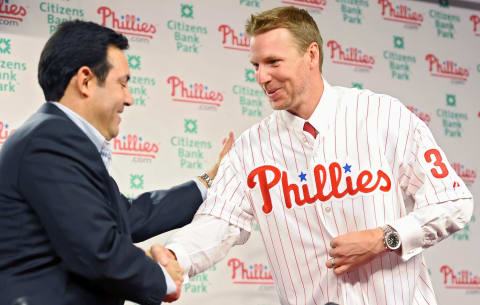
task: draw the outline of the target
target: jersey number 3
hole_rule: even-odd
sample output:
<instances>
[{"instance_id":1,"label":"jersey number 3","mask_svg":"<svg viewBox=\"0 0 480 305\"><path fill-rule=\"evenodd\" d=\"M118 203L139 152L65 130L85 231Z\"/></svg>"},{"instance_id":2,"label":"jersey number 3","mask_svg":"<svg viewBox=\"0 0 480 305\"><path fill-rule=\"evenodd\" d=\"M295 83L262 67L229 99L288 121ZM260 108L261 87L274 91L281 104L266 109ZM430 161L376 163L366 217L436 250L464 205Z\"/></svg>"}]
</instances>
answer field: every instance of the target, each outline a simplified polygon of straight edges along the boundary
<instances>
[{"instance_id":1,"label":"jersey number 3","mask_svg":"<svg viewBox=\"0 0 480 305\"><path fill-rule=\"evenodd\" d=\"M432 175L436 178L443 178L447 176L448 174L448 170L446 166L442 161L442 157L440 153L437 149L430 149L425 152L424 156L427 163L431 163L433 161L433 165L439 168L439 170L436 169L438 168L432 168L431 171ZM433 159L432 158L433 155Z\"/></svg>"}]
</instances>

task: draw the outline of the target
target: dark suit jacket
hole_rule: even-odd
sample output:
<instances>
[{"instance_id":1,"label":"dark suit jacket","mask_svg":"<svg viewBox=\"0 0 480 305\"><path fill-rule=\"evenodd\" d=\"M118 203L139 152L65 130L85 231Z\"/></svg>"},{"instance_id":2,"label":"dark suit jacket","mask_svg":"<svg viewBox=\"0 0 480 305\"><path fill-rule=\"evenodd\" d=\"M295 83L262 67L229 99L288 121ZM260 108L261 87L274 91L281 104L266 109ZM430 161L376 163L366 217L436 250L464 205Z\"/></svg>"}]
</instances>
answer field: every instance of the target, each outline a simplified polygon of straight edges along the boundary
<instances>
[{"instance_id":1,"label":"dark suit jacket","mask_svg":"<svg viewBox=\"0 0 480 305\"><path fill-rule=\"evenodd\" d=\"M166 287L164 275L160 267L133 244L169 230L180 227L190 222L202 201L200 192L193 181L180 185L168 190L145 193L131 201L121 194L114 180L109 176L97 149L88 137L56 106L47 103L9 137L0 151L0 305L10 305L23 296L30 305L54 305L79 304L92 305L123 304L125 299L144 304L159 304L165 295Z\"/></svg>"}]
</instances>

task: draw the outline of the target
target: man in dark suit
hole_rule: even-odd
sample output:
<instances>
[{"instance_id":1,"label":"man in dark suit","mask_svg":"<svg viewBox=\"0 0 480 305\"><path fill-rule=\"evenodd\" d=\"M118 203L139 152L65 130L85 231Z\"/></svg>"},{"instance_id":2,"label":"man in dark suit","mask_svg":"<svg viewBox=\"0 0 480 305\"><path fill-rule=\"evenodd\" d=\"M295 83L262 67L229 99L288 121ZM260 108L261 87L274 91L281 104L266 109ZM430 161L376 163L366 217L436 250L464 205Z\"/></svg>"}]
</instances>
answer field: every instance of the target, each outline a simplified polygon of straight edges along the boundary
<instances>
[{"instance_id":1,"label":"man in dark suit","mask_svg":"<svg viewBox=\"0 0 480 305\"><path fill-rule=\"evenodd\" d=\"M146 255L144 251L132 244L189 223L202 201L199 182L191 181L167 190L145 193L132 200L123 196L108 172L110 157L108 141L118 135L121 112L133 102L128 88L129 68L122 50L128 48L128 40L122 35L91 22L75 21L63 23L43 48L38 69L38 78L47 102L6 141L0 153L0 304L7 305L23 302L30 305L105 304L123 304L125 299L144 304L159 304L164 300L173 300L178 297L181 283L177 267L172 260L163 267ZM173 287L173 293L167 296L167 282ZM217 165L209 172L210 178L216 174Z\"/></svg>"}]
</instances>

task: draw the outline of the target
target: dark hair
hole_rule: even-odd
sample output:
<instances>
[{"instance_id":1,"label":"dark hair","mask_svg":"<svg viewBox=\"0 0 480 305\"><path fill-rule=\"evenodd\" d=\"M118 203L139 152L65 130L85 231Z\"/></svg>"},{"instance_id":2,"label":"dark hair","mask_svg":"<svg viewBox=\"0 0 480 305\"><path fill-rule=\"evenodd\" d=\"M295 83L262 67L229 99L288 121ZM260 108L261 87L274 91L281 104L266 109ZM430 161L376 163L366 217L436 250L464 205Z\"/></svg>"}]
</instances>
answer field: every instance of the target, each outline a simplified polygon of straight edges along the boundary
<instances>
[{"instance_id":1,"label":"dark hair","mask_svg":"<svg viewBox=\"0 0 480 305\"><path fill-rule=\"evenodd\" d=\"M108 28L104 27L92 22L88 22L77 20L64 22L59 25L56 31L50 38L45 45L41 54L38 67L38 80L47 101L59 101L62 97L71 79L83 65L90 68L98 79L100 86L105 80L111 67L107 59L107 47L113 46L123 50L128 49L128 41L126 37Z\"/></svg>"}]
</instances>

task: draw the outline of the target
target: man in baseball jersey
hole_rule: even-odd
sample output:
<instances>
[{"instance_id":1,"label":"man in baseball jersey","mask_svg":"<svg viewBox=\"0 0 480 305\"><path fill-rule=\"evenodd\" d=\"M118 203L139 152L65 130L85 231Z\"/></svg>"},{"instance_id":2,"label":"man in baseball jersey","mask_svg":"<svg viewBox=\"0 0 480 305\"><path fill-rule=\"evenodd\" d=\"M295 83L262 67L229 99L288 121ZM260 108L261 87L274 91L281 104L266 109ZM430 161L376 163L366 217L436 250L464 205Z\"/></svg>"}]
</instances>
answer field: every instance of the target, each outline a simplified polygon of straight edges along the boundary
<instances>
[{"instance_id":1,"label":"man in baseball jersey","mask_svg":"<svg viewBox=\"0 0 480 305\"><path fill-rule=\"evenodd\" d=\"M304 10L291 7L280 7L252 16L245 29L251 38L250 60L256 71L256 79L269 98L273 113L243 133L223 160L207 199L200 208L193 222L172 236L167 244L190 277L221 260L233 245L242 244L248 239L254 219L258 222L281 303L286 304L323 304L327 303L376 305L391 304L437 304L422 252L464 226L472 216L473 202L472 195L450 165L425 124L394 98L364 90L330 86L322 75L322 39L313 18ZM414 199L404 202L404 195Z\"/></svg>"}]
</instances>

